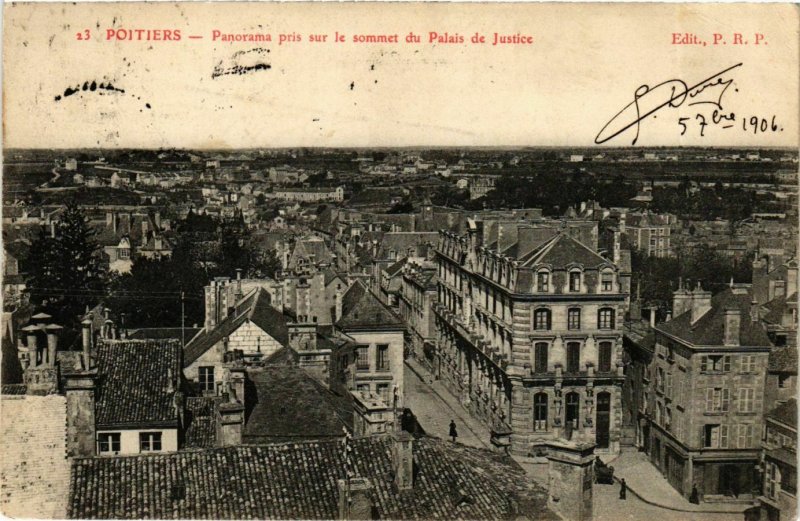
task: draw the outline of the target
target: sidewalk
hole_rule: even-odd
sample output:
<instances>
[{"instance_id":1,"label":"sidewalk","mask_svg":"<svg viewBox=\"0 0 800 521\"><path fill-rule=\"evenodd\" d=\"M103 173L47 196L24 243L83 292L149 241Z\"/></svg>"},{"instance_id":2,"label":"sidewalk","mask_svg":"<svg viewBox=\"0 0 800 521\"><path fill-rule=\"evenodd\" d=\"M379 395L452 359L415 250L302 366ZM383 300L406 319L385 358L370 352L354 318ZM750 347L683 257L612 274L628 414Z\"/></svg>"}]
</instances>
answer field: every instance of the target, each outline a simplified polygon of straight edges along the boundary
<instances>
[{"instance_id":1,"label":"sidewalk","mask_svg":"<svg viewBox=\"0 0 800 521\"><path fill-rule=\"evenodd\" d=\"M440 381L434 380L433 375L414 359L405 360L406 367L418 377L421 384L430 389L444 404L451 413L460 433L458 441L462 443L480 448L491 448L491 434L489 428L477 419L473 418L467 410L463 407L455 396ZM433 425L429 422L419 422L428 433L447 439L447 432L442 428L442 432L436 432L438 425ZM407 404L418 417L423 413L419 404L410 403L407 396ZM464 428L471 436L465 436Z\"/></svg>"},{"instance_id":2,"label":"sidewalk","mask_svg":"<svg viewBox=\"0 0 800 521\"><path fill-rule=\"evenodd\" d=\"M614 468L614 478L618 481L624 478L629 491L638 497L643 501L652 505L672 510L686 512L727 513L740 513L753 506L751 503L702 503L698 505L692 504L670 485L667 480L649 460L647 455L634 449L628 449L621 452L611 463Z\"/></svg>"}]
</instances>

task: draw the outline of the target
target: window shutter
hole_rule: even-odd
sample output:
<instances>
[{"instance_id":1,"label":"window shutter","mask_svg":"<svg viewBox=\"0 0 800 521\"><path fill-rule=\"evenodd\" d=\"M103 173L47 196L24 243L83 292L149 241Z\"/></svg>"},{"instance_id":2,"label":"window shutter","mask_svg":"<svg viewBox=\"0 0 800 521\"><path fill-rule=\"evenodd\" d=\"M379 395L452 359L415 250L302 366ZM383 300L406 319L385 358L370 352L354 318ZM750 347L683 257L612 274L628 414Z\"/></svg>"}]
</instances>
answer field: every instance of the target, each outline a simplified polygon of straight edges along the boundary
<instances>
[{"instance_id":1,"label":"window shutter","mask_svg":"<svg viewBox=\"0 0 800 521\"><path fill-rule=\"evenodd\" d=\"M729 411L730 395L729 389L725 388L723 389L722 390L722 411Z\"/></svg>"},{"instance_id":2,"label":"window shutter","mask_svg":"<svg viewBox=\"0 0 800 521\"><path fill-rule=\"evenodd\" d=\"M729 429L729 425L720 425L720 442L719 444L720 448L728 448Z\"/></svg>"},{"instance_id":3,"label":"window shutter","mask_svg":"<svg viewBox=\"0 0 800 521\"><path fill-rule=\"evenodd\" d=\"M713 411L713 407L714 389L712 388L707 388L706 391L706 411L709 412Z\"/></svg>"},{"instance_id":4,"label":"window shutter","mask_svg":"<svg viewBox=\"0 0 800 521\"><path fill-rule=\"evenodd\" d=\"M700 368L701 372L706 372L707 370L708 364L708 360L707 356L703 355L700 358Z\"/></svg>"}]
</instances>

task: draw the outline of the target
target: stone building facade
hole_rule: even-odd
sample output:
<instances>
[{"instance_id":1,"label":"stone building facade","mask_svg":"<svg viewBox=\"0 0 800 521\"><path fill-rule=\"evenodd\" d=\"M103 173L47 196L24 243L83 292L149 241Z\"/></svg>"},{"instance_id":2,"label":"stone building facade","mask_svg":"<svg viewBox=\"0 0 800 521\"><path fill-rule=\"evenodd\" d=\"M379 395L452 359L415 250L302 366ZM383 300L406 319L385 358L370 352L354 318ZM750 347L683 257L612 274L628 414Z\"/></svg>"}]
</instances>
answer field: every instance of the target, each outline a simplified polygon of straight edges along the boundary
<instances>
[{"instance_id":1,"label":"stone building facade","mask_svg":"<svg viewBox=\"0 0 800 521\"><path fill-rule=\"evenodd\" d=\"M502 235L484 234L484 223L471 221L467 237L442 232L437 252L438 274L438 303L434 306L437 344L435 371L462 403L491 427L496 439L506 434L514 454L534 454L550 440L565 438L596 443L598 453L618 453L621 423L622 345L622 323L628 300L631 274L577 239L568 227L516 224L512 235L517 240L504 244Z\"/></svg>"},{"instance_id":2,"label":"stone building facade","mask_svg":"<svg viewBox=\"0 0 800 521\"><path fill-rule=\"evenodd\" d=\"M432 308L437 299L436 268L432 263L408 263L403 271L399 296L399 311L408 327L408 333L406 339L406 350L418 360L431 367L433 362L434 354L435 329Z\"/></svg>"},{"instance_id":3,"label":"stone building facade","mask_svg":"<svg viewBox=\"0 0 800 521\"><path fill-rule=\"evenodd\" d=\"M689 499L694 486L704 501L722 501L754 496L758 491L757 465L760 451L759 437L762 430L765 410L764 390L771 342L758 319L757 306L748 287L732 286L712 297L711 293L698 288L693 291L679 289L674 296L673 311L675 318L655 326L654 354L646 370L644 443L644 448L653 463L679 492Z\"/></svg>"}]
</instances>

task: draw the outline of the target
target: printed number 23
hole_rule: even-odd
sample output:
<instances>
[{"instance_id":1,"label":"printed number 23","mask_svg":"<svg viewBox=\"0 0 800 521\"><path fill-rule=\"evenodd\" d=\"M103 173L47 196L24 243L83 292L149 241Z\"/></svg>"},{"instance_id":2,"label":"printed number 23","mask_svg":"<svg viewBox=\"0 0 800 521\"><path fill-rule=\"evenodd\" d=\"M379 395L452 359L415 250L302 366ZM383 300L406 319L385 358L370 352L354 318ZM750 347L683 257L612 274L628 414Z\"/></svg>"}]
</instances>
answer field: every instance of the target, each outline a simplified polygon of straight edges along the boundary
<instances>
[{"instance_id":1,"label":"printed number 23","mask_svg":"<svg viewBox=\"0 0 800 521\"><path fill-rule=\"evenodd\" d=\"M81 40L89 40L90 38L90 33L89 29L86 29L81 32L76 33L76 39L80 41Z\"/></svg>"}]
</instances>

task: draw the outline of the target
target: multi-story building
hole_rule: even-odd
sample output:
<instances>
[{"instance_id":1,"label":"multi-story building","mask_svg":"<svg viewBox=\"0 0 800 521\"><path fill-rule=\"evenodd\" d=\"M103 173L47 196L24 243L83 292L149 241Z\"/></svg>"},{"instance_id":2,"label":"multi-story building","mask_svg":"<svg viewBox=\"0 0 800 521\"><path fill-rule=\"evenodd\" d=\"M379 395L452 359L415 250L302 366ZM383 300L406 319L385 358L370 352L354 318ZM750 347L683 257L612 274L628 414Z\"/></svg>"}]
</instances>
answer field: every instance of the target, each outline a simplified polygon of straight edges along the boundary
<instances>
[{"instance_id":1,"label":"multi-story building","mask_svg":"<svg viewBox=\"0 0 800 521\"><path fill-rule=\"evenodd\" d=\"M432 307L437 300L436 268L432 262L409 262L403 270L399 295L399 312L408 326L407 345L407 351L413 354L416 359L431 366L434 358L435 330Z\"/></svg>"},{"instance_id":2,"label":"multi-story building","mask_svg":"<svg viewBox=\"0 0 800 521\"><path fill-rule=\"evenodd\" d=\"M671 226L675 221L675 217L669 214L656 214L645 210L640 213L623 213L619 219L619 230L627 235L632 246L648 255L658 257L668 257L672 255L671 242Z\"/></svg>"},{"instance_id":3,"label":"multi-story building","mask_svg":"<svg viewBox=\"0 0 800 521\"><path fill-rule=\"evenodd\" d=\"M765 418L765 434L763 442L762 467L764 472L762 495L759 499L769 521L791 520L796 518L797 502L797 457L796 453L797 437L797 401L793 398L768 413Z\"/></svg>"},{"instance_id":4,"label":"multi-story building","mask_svg":"<svg viewBox=\"0 0 800 521\"><path fill-rule=\"evenodd\" d=\"M581 228L559 228L558 222L499 226L471 220L467 237L442 232L437 252L438 274L438 303L434 306L437 341L435 372L471 412L492 426L497 439L508 439L512 453L526 455L536 451L540 444L558 437L578 438L596 442L598 452L618 452L620 434L622 366L622 323L630 287L630 273L572 236L582 234ZM610 257L623 257L615 251Z\"/></svg>"},{"instance_id":5,"label":"multi-story building","mask_svg":"<svg viewBox=\"0 0 800 521\"><path fill-rule=\"evenodd\" d=\"M674 295L673 308L674 318L655 326L654 355L646 370L647 386L644 390L647 414L644 429L644 446L654 464L677 490L688 498L695 487L704 502L752 497L758 492L757 465L760 451L759 440L765 408L765 382L771 343L758 317L758 309L749 287L733 285L713 297L699 287L692 292L681 287Z\"/></svg>"}]
</instances>

